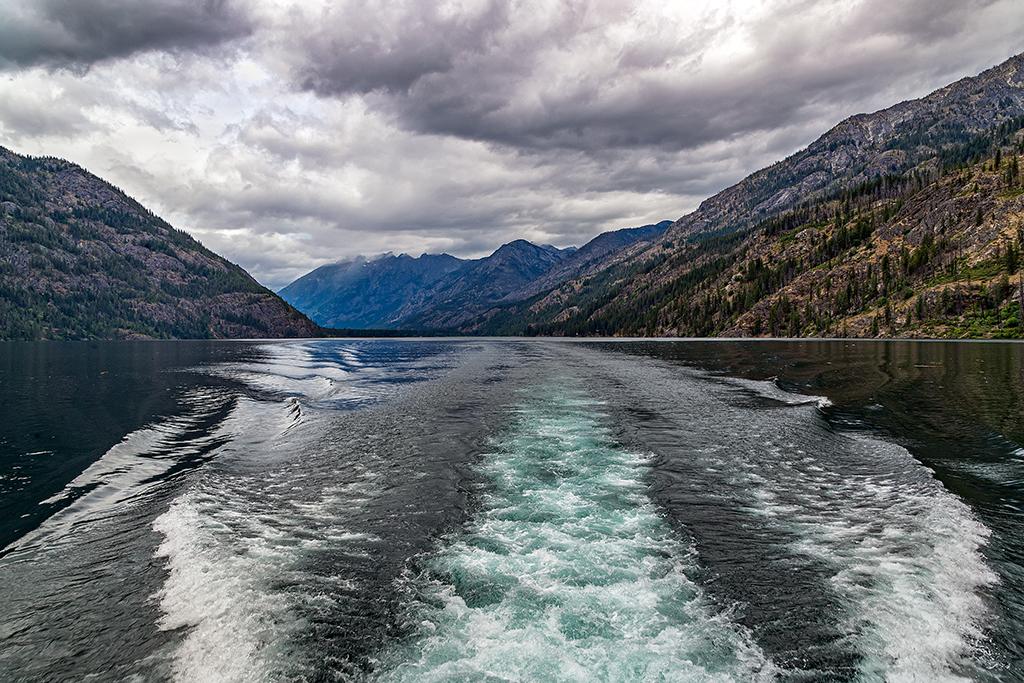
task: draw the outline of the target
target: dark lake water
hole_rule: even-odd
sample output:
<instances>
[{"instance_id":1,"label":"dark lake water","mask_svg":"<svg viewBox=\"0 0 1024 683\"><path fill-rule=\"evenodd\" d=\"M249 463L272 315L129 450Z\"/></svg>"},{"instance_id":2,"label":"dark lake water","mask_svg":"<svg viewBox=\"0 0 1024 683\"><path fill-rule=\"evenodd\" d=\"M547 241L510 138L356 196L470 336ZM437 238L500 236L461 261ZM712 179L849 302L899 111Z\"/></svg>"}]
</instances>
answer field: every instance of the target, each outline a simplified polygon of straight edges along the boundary
<instances>
[{"instance_id":1,"label":"dark lake water","mask_svg":"<svg viewBox=\"0 0 1024 683\"><path fill-rule=\"evenodd\" d=\"M785 681L1024 681L1024 346L1016 343L463 340L430 339L263 342L0 343L0 679L22 680Z\"/></svg>"}]
</instances>

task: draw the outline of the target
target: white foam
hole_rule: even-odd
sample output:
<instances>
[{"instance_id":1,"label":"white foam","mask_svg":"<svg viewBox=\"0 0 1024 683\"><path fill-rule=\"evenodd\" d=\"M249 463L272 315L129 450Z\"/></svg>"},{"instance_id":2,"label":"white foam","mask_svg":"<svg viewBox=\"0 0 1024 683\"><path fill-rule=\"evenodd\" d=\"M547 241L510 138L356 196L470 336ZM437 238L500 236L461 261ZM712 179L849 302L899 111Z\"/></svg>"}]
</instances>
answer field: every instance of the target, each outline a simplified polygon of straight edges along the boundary
<instances>
[{"instance_id":1,"label":"white foam","mask_svg":"<svg viewBox=\"0 0 1024 683\"><path fill-rule=\"evenodd\" d=\"M647 458L615 446L600 419L598 404L576 393L566 392L528 403L517 426L480 467L495 486L483 501L483 509L462 534L449 539L430 563L432 573L413 582L420 598L410 609L409 621L417 626L419 638L385 652L376 676L383 680L445 681L450 680L662 680L717 681L770 679L774 670L750 638L721 612L716 612L687 573L695 568L694 552L679 540L648 499L643 478Z\"/></svg>"},{"instance_id":2,"label":"white foam","mask_svg":"<svg viewBox=\"0 0 1024 683\"><path fill-rule=\"evenodd\" d=\"M897 681L966 680L959 674L966 659L979 655L984 645L984 625L988 616L981 592L998 578L985 562L981 552L991 532L975 518L968 506L950 493L902 447L869 437L848 438L849 448L888 466L871 472L836 472L822 467L804 467L791 446L767 444L764 462L748 464L752 470L773 472L769 478L749 472L750 508L798 536L793 550L819 559L833 568L832 585L848 606L842 624L865 657L861 670L865 677ZM886 469L902 474L898 478Z\"/></svg>"},{"instance_id":3,"label":"white foam","mask_svg":"<svg viewBox=\"0 0 1024 683\"><path fill-rule=\"evenodd\" d=\"M228 398L219 392L203 389L193 391L182 398L185 409L183 413L131 432L108 450L61 490L39 504L50 505L72 501L52 515L38 528L23 536L8 548L15 554L39 544L45 539L49 542L66 537L73 526L104 517L112 511L123 511L126 507L161 485L161 476L183 460L211 447L216 435L208 434L185 437L214 411L223 408Z\"/></svg>"},{"instance_id":4,"label":"white foam","mask_svg":"<svg viewBox=\"0 0 1024 683\"><path fill-rule=\"evenodd\" d=\"M287 631L299 625L284 596L263 589L259 583L267 569L280 566L282 558L267 541L267 529L255 535L261 542L244 550L235 548L223 535L231 530L211 523L205 516L205 504L189 493L155 521L154 528L165 536L156 555L167 559L169 575L158 596L163 616L158 625L163 630L187 628L187 633L174 654L173 672L177 681L269 680L274 672L265 649L281 641Z\"/></svg>"},{"instance_id":5,"label":"white foam","mask_svg":"<svg viewBox=\"0 0 1024 683\"><path fill-rule=\"evenodd\" d=\"M164 537L155 554L165 560L169 576L155 596L163 614L158 627L168 631L182 629L182 637L171 653L173 677L180 681L287 680L297 665L293 644L305 626L302 615L313 605L331 603L337 590L347 588L345 577L310 576L302 561L310 550L376 541L369 536L344 529L333 510L341 506L351 509L368 501L379 489L368 470L353 475L356 479L311 491L295 478L291 463L285 461L276 468L250 475L211 469L154 521L153 528ZM275 441L287 432L263 417L256 404L244 401L238 422L250 427L231 444L240 453L259 447L268 452L302 453L300 448L278 446ZM279 590L278 585L317 585L321 589L330 582L330 590L315 592Z\"/></svg>"},{"instance_id":6,"label":"white foam","mask_svg":"<svg viewBox=\"0 0 1024 683\"><path fill-rule=\"evenodd\" d=\"M832 402L827 397L807 394L798 394L782 389L777 383L777 379L765 380L753 380L742 378L728 378L724 381L730 384L743 387L760 396L786 404L795 406L802 405L815 405L821 408L831 406Z\"/></svg>"}]
</instances>

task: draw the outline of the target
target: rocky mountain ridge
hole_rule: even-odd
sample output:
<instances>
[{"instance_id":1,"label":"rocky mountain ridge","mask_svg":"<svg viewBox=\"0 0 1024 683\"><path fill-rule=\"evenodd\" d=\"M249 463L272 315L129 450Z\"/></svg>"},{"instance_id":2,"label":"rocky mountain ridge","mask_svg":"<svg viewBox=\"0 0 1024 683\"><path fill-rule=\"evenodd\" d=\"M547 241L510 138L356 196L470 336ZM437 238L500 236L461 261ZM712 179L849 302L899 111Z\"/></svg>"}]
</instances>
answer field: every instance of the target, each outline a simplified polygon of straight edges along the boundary
<instances>
[{"instance_id":1,"label":"rocky mountain ridge","mask_svg":"<svg viewBox=\"0 0 1024 683\"><path fill-rule=\"evenodd\" d=\"M765 220L752 228L725 235L695 233L680 246L663 244L657 257L641 262L624 262L583 279L577 280L493 316L477 319L467 332L498 334L692 336L1024 338L1024 274L1021 270L1024 230L1024 114L946 154L946 160L932 169L875 179Z\"/></svg>"},{"instance_id":2,"label":"rocky mountain ridge","mask_svg":"<svg viewBox=\"0 0 1024 683\"><path fill-rule=\"evenodd\" d=\"M1024 112L1024 54L1020 54L973 77L964 78L917 100L909 100L870 114L858 114L845 119L801 151L751 175L703 202L696 211L679 219L669 231L669 238L680 238L692 233L712 231L725 232L751 226L761 220L828 193L875 178L905 172L931 160L945 147L958 144Z\"/></svg>"}]
</instances>

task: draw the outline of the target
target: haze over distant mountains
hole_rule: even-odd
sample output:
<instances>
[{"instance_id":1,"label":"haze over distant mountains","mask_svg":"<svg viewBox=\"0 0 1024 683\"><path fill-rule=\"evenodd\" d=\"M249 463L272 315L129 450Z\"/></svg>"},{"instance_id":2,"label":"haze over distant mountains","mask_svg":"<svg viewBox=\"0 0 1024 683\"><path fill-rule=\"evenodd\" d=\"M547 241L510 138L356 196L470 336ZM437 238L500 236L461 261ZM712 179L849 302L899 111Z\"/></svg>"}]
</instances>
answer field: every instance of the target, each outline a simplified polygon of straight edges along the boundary
<instances>
[{"instance_id":1,"label":"haze over distant mountains","mask_svg":"<svg viewBox=\"0 0 1024 683\"><path fill-rule=\"evenodd\" d=\"M586 272L589 267L617 250L658 237L672 224L670 220L658 224L603 233L580 248L561 249L548 245L539 246L524 240L517 240L501 246L489 256L478 259L461 259L445 254L424 254L415 258L405 254L352 259L320 267L280 290L280 295L321 325L340 328L394 328L438 330L455 328L500 304L520 301Z\"/></svg>"}]
</instances>

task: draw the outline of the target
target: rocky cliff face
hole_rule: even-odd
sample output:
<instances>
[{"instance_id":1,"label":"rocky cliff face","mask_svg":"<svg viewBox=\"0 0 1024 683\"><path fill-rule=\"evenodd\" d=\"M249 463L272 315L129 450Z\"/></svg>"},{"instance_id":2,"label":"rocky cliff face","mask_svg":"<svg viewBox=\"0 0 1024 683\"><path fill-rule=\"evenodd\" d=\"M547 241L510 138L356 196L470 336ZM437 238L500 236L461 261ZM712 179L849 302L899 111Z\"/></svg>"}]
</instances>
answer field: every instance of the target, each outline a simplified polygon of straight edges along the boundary
<instances>
[{"instance_id":1,"label":"rocky cliff face","mask_svg":"<svg viewBox=\"0 0 1024 683\"><path fill-rule=\"evenodd\" d=\"M313 336L319 332L316 325L259 284L240 267L211 252L185 233L178 231L114 187L73 164L58 159L23 157L0 147L0 339L175 338L244 338Z\"/></svg>"}]
</instances>

